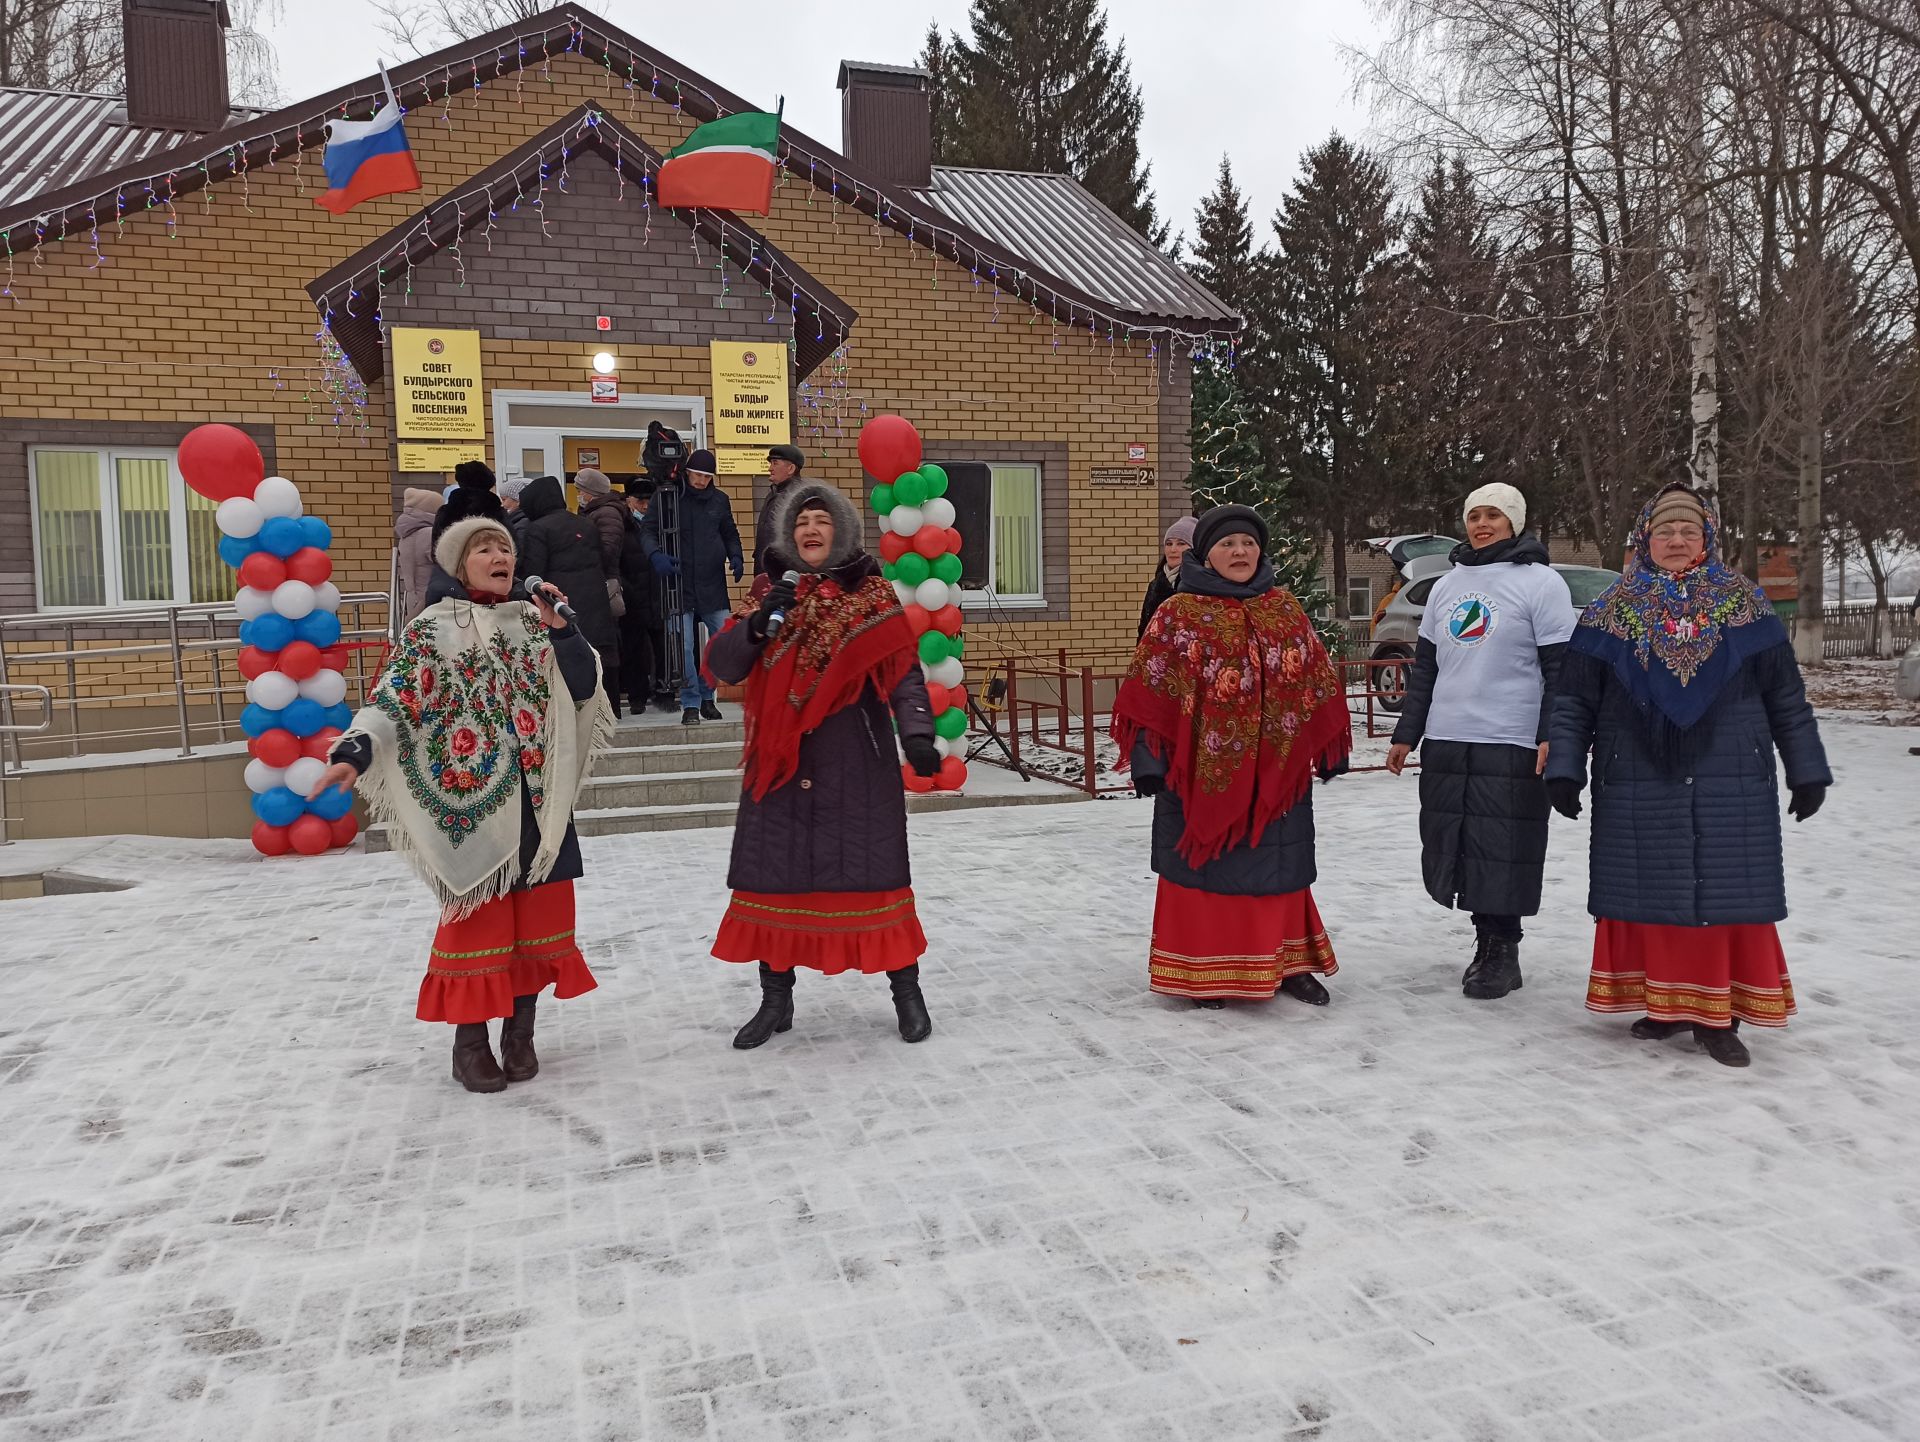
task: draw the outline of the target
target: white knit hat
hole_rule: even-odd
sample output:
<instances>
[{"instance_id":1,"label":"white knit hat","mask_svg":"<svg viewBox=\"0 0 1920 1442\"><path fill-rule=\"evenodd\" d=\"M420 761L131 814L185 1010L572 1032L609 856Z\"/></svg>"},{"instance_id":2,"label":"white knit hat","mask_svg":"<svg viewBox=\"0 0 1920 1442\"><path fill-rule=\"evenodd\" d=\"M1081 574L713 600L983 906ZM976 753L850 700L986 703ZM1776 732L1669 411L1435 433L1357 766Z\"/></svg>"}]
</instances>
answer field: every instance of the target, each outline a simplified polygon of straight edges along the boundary
<instances>
[{"instance_id":1,"label":"white knit hat","mask_svg":"<svg viewBox=\"0 0 1920 1442\"><path fill-rule=\"evenodd\" d=\"M1503 512L1508 518L1516 537L1524 530L1526 518L1526 501L1521 492L1513 486L1504 483L1494 482L1478 487L1467 496L1463 506L1462 521L1475 509L1482 506L1492 506Z\"/></svg>"},{"instance_id":2,"label":"white knit hat","mask_svg":"<svg viewBox=\"0 0 1920 1442\"><path fill-rule=\"evenodd\" d=\"M497 520L490 517L469 517L450 524L434 544L434 558L444 572L456 580L463 580L460 569L468 549L484 533L497 534L506 542L510 551L515 549L511 531Z\"/></svg>"}]
</instances>

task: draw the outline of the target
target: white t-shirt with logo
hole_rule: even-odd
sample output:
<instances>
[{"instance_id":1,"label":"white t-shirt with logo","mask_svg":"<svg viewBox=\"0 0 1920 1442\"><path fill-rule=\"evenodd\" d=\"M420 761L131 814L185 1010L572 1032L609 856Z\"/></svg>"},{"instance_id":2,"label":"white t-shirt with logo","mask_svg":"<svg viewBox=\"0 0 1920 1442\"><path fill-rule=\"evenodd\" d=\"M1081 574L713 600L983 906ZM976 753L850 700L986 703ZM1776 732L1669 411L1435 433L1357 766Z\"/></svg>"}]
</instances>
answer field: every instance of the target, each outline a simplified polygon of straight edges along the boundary
<instances>
[{"instance_id":1,"label":"white t-shirt with logo","mask_svg":"<svg viewBox=\"0 0 1920 1442\"><path fill-rule=\"evenodd\" d=\"M1569 640L1578 617L1566 581L1547 564L1498 562L1479 566L1457 565L1437 581L1427 599L1418 635L1434 644L1439 669L1424 735L1432 739L1535 747L1544 685L1536 649Z\"/></svg>"}]
</instances>

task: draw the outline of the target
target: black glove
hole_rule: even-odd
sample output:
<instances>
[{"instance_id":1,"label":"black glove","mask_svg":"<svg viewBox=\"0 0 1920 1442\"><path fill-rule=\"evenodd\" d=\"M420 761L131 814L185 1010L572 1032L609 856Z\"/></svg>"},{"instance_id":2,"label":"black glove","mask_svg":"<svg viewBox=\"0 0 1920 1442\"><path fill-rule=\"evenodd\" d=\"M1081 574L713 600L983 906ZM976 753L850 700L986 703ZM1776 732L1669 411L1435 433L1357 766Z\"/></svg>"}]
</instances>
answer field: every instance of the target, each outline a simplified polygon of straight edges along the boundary
<instances>
[{"instance_id":1,"label":"black glove","mask_svg":"<svg viewBox=\"0 0 1920 1442\"><path fill-rule=\"evenodd\" d=\"M942 758L932 739L917 735L904 739L901 744L903 753L916 775L923 777L932 777L938 773Z\"/></svg>"},{"instance_id":2,"label":"black glove","mask_svg":"<svg viewBox=\"0 0 1920 1442\"><path fill-rule=\"evenodd\" d=\"M1803 822L1815 814L1822 807L1828 787L1821 783L1808 783L1792 787L1789 813L1799 822Z\"/></svg>"},{"instance_id":3,"label":"black glove","mask_svg":"<svg viewBox=\"0 0 1920 1442\"><path fill-rule=\"evenodd\" d=\"M1548 779L1545 783L1551 805L1555 811L1570 819L1577 819L1581 813L1580 792L1582 788L1579 782L1564 778Z\"/></svg>"},{"instance_id":4,"label":"black glove","mask_svg":"<svg viewBox=\"0 0 1920 1442\"><path fill-rule=\"evenodd\" d=\"M1161 794L1166 788L1166 778L1161 775L1136 775L1134 782L1134 789L1137 796L1148 798Z\"/></svg>"},{"instance_id":5,"label":"black glove","mask_svg":"<svg viewBox=\"0 0 1920 1442\"><path fill-rule=\"evenodd\" d=\"M756 641L764 641L767 637L772 616L777 612L783 614L791 609L796 599L796 590L794 585L783 579L774 583L763 597L758 608L748 620L749 636Z\"/></svg>"}]
</instances>

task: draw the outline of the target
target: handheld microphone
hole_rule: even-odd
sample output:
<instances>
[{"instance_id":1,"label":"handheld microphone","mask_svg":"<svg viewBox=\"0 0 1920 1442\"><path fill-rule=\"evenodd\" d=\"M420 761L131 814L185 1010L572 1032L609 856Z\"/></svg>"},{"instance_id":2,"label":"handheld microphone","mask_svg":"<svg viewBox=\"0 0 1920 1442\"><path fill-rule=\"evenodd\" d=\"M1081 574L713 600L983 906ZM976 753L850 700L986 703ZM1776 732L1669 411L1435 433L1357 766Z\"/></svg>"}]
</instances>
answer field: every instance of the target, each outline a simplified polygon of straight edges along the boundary
<instances>
[{"instance_id":1,"label":"handheld microphone","mask_svg":"<svg viewBox=\"0 0 1920 1442\"><path fill-rule=\"evenodd\" d=\"M568 603L557 599L556 588L537 575L529 575L525 581L525 586L530 596L537 592L545 592L543 598L563 620L571 624L577 622L577 615Z\"/></svg>"},{"instance_id":2,"label":"handheld microphone","mask_svg":"<svg viewBox=\"0 0 1920 1442\"><path fill-rule=\"evenodd\" d=\"M766 636L770 639L777 634L784 622L786 612L782 609L771 612L768 617L765 630ZM801 574L796 570L788 569L782 578L782 584L796 586Z\"/></svg>"}]
</instances>

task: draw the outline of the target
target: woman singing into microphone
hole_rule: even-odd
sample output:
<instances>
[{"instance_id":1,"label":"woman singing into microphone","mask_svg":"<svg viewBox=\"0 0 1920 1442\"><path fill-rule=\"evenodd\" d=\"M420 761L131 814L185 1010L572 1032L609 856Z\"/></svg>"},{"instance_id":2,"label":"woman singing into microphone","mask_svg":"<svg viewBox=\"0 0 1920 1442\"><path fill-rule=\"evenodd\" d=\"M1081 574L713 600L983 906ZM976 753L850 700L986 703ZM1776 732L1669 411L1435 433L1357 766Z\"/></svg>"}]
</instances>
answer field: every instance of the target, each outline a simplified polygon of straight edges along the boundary
<instances>
[{"instance_id":1,"label":"woman singing into microphone","mask_svg":"<svg viewBox=\"0 0 1920 1442\"><path fill-rule=\"evenodd\" d=\"M916 773L932 776L939 766L933 720L912 628L876 561L860 548L860 520L851 502L829 483L794 481L775 502L766 574L755 585L758 608L730 623L707 648L707 668L722 683L745 682L746 771L728 877L734 895L712 951L721 960L759 964L762 1004L733 1040L736 1048L755 1048L792 1027L795 968L888 974L903 1040L921 1042L932 1030L919 985L918 959L926 948L911 889L904 795L890 723L897 723L902 749Z\"/></svg>"}]
</instances>

